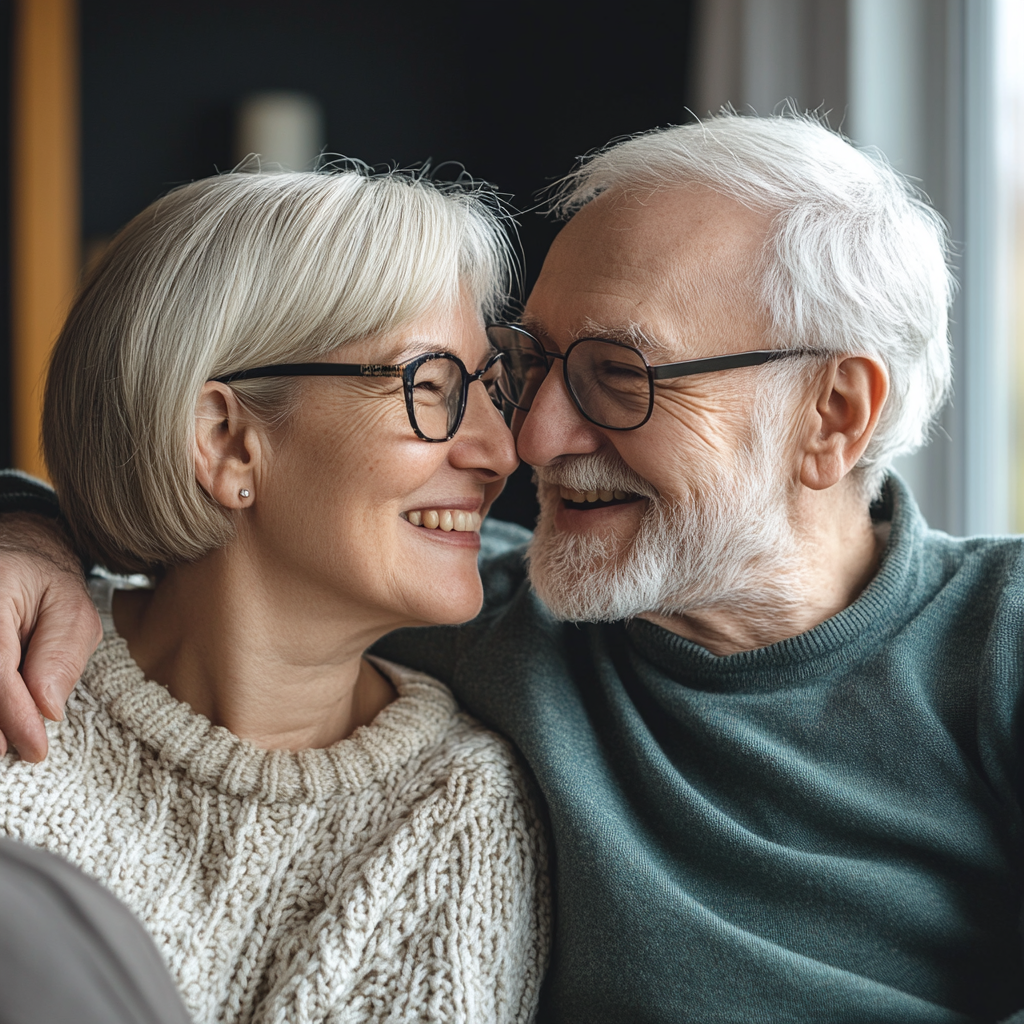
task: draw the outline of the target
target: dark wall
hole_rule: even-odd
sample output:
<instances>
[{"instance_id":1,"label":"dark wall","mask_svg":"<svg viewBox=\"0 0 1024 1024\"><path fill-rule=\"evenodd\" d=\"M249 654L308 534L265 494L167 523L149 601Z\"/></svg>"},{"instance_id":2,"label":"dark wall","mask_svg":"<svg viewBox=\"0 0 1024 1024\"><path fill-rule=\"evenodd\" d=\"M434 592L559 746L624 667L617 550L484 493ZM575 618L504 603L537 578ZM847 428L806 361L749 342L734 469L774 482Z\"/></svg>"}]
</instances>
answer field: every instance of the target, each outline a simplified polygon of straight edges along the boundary
<instances>
[{"instance_id":1,"label":"dark wall","mask_svg":"<svg viewBox=\"0 0 1024 1024\"><path fill-rule=\"evenodd\" d=\"M568 170L576 157L616 136L689 118L692 5L688 0L608 5L525 2L496 4L351 3L334 0L147 0L81 0L83 60L83 200L85 239L108 235L170 186L232 166L232 118L238 99L256 90L284 88L309 92L324 104L328 150L379 164L455 161L509 193L520 208L535 203L534 192ZM557 225L531 213L521 220L527 284L535 277ZM503 513L531 522L534 509L521 481L511 491Z\"/></svg>"}]
</instances>

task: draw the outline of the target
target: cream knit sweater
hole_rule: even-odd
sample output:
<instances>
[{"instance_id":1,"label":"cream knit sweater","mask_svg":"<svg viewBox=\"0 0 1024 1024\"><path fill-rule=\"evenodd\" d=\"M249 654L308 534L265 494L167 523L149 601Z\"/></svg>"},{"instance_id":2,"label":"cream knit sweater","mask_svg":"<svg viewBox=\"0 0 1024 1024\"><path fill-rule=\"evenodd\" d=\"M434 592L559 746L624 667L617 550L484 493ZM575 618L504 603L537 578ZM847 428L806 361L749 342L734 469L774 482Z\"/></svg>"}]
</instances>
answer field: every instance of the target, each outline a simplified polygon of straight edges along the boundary
<instances>
[{"instance_id":1,"label":"cream knit sweater","mask_svg":"<svg viewBox=\"0 0 1024 1024\"><path fill-rule=\"evenodd\" d=\"M67 857L112 890L149 927L196 1021L462 1022L527 1021L533 1017L548 950L549 922L543 830L507 744L458 710L449 691L430 678L378 661L400 694L374 721L328 749L294 752L261 750L201 716L144 677L106 615L106 634L68 704L65 721L47 726L51 753L42 765L0 758L0 832Z\"/></svg>"}]
</instances>

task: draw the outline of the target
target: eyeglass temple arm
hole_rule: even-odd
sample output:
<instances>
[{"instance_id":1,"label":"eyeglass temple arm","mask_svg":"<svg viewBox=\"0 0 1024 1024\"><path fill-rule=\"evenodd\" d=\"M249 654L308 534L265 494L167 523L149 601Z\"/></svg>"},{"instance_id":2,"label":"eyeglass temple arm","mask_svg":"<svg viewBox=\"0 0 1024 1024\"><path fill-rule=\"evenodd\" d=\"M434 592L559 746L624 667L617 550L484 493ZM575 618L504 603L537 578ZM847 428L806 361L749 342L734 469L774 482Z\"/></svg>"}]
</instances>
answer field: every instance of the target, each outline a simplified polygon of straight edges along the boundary
<instances>
[{"instance_id":1,"label":"eyeglass temple arm","mask_svg":"<svg viewBox=\"0 0 1024 1024\"><path fill-rule=\"evenodd\" d=\"M653 379L664 379L705 373L728 369L759 365L786 357L808 354L804 350L788 349L778 350L758 350L722 356L688 360L682 362L657 365L651 367Z\"/></svg>"},{"instance_id":2,"label":"eyeglass temple arm","mask_svg":"<svg viewBox=\"0 0 1024 1024\"><path fill-rule=\"evenodd\" d=\"M400 377L405 369L405 365L313 363L296 363L262 367L235 372L213 378L210 380L227 384L244 380L275 377L311 376L347 376Z\"/></svg>"}]
</instances>

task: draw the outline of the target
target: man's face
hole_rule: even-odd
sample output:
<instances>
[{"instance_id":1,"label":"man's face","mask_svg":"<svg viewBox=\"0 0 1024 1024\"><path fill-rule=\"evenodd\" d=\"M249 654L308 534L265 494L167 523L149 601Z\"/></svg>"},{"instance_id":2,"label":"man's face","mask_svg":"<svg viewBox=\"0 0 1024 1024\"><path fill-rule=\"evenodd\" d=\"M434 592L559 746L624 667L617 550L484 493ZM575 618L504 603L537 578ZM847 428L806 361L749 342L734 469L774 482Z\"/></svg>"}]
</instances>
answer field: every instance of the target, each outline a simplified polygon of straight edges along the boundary
<instances>
[{"instance_id":1,"label":"man's face","mask_svg":"<svg viewBox=\"0 0 1024 1024\"><path fill-rule=\"evenodd\" d=\"M571 618L618 618L660 608L668 612L726 599L737 585L723 577L723 562L759 562L765 553L760 538L785 548L784 480L794 478L776 438L757 426L757 367L658 382L651 419L637 430L616 431L595 426L578 413L566 391L557 363L538 393L518 435L518 454L537 469L541 515L531 555L531 575L540 594L556 613ZM652 364L765 348L767 323L758 298L757 262L768 225L763 218L708 190L693 187L633 200L608 193L586 207L571 220L553 244L522 319L547 349L564 351L578 336L599 336L636 342ZM564 498L559 485L586 490L588 481L598 488L625 490L634 500L583 510Z\"/></svg>"}]
</instances>

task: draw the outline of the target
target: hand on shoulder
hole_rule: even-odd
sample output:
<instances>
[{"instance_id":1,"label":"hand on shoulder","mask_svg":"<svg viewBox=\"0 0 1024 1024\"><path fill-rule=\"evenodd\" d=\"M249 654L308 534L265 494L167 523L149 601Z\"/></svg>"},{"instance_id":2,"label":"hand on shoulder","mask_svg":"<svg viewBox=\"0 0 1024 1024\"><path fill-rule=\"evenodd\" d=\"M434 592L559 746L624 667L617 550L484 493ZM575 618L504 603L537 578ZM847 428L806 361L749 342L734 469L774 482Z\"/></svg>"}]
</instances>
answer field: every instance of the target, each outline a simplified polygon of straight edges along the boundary
<instances>
[{"instance_id":1,"label":"hand on shoulder","mask_svg":"<svg viewBox=\"0 0 1024 1024\"><path fill-rule=\"evenodd\" d=\"M63 716L63 706L102 635L98 615L88 594L80 564L61 525L55 520L28 513L0 514L0 757L13 745L24 760L41 761L47 754L46 733L40 714L55 721Z\"/></svg>"}]
</instances>

